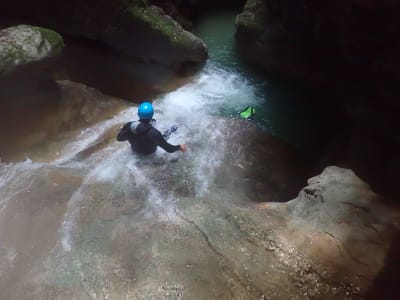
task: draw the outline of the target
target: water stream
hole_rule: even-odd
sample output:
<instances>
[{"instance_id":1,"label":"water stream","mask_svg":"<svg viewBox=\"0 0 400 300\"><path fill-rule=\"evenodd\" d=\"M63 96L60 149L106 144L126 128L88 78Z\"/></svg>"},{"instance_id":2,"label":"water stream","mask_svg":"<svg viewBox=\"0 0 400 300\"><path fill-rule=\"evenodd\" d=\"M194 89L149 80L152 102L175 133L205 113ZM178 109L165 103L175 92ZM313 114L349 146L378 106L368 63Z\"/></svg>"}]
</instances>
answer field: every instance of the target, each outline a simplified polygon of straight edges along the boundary
<instances>
[{"instance_id":1,"label":"water stream","mask_svg":"<svg viewBox=\"0 0 400 300\"><path fill-rule=\"evenodd\" d=\"M127 143L118 143L114 138L119 126L136 118L136 107L123 108L114 116L68 135L57 141L57 154L50 150L41 161L28 158L24 162L0 164L0 296L4 299L169 299L260 299L267 296L285 299L303 298L303 291L296 288L287 265L279 260L273 251L266 252L264 245L252 242L237 224L240 213L234 211L236 204L248 201L248 177L241 179L242 184L226 187L230 176L222 177L221 169L233 176L227 169L228 157L235 157L248 146L234 137L246 121L230 120L227 116L237 117L237 113L247 105L254 105L259 113L256 122L259 126L296 145L296 138L305 127L298 125L308 118L298 106L284 112L294 101L290 96L278 97L281 87L274 88L241 66L234 53L232 15L209 18L198 25L198 33L210 46L210 60L201 72L189 84L154 99L156 127L163 130L175 124L180 128L169 140L172 144L187 143L189 151L185 154L180 153L168 154L159 149L154 155L145 158L134 155ZM245 161L246 160L228 166L246 170Z\"/></svg>"}]
</instances>

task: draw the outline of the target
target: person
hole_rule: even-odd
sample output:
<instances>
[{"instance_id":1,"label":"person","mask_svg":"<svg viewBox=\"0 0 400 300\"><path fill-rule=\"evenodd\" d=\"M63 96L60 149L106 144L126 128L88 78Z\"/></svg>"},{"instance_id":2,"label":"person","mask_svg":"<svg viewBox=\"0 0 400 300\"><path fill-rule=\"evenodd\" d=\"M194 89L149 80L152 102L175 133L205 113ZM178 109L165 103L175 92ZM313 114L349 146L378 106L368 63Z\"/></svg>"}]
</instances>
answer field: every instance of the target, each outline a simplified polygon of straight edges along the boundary
<instances>
[{"instance_id":1,"label":"person","mask_svg":"<svg viewBox=\"0 0 400 300\"><path fill-rule=\"evenodd\" d=\"M128 122L121 129L117 136L117 141L128 141L130 144L133 151L140 154L151 154L155 152L158 146L170 153L178 151L186 152L187 148L185 144L175 145L169 144L159 130L153 127L154 119L153 120L154 110L152 104L148 102L144 102L139 105L138 110L139 121Z\"/></svg>"}]
</instances>

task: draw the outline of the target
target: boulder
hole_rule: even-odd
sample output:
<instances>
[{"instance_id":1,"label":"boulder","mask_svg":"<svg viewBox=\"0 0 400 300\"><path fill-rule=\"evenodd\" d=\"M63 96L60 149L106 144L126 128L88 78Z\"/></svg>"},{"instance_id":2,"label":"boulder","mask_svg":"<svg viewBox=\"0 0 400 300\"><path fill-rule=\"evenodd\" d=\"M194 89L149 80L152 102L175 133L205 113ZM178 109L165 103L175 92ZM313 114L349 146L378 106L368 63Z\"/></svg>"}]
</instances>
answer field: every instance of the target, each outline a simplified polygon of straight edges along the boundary
<instances>
[{"instance_id":1,"label":"boulder","mask_svg":"<svg viewBox=\"0 0 400 300\"><path fill-rule=\"evenodd\" d=\"M54 56L60 53L64 47L63 38L56 32L52 30L40 27L25 25L16 26L7 28L0 31L0 74L19 66L44 59L45 58Z\"/></svg>"},{"instance_id":2,"label":"boulder","mask_svg":"<svg viewBox=\"0 0 400 300\"><path fill-rule=\"evenodd\" d=\"M190 32L183 29L181 25L169 16L164 14L163 10L155 6L141 5L139 1L136 5L131 5L128 9L130 13L129 17L133 22L137 22L138 27L143 27L143 31L134 33L142 35L141 43L134 45L135 51L139 51L139 56L151 60L169 65L173 65L187 63L202 64L208 57L206 45L202 40ZM108 37L112 44L118 45L118 40L114 40L114 35ZM155 34L159 36L146 45L146 41ZM129 29L129 20L127 26Z\"/></svg>"},{"instance_id":3,"label":"boulder","mask_svg":"<svg viewBox=\"0 0 400 300\"><path fill-rule=\"evenodd\" d=\"M190 17L186 15L184 10L181 10L179 6L183 4L181 1L168 1L160 0L151 0L151 3L163 9L166 14L170 16L182 26L185 30L189 30L189 31L193 28L193 24L191 20L187 17Z\"/></svg>"},{"instance_id":4,"label":"boulder","mask_svg":"<svg viewBox=\"0 0 400 300\"><path fill-rule=\"evenodd\" d=\"M207 58L207 49L205 44L190 32L184 30L179 24L157 7L150 5L147 1L137 0L130 1L126 0L111 1L105 0L94 2L89 0L81 1L71 1L63 3L57 3L47 0L41 0L34 2L22 4L17 1L4 4L0 10L0 13L23 18L28 18L34 21L52 28L64 34L96 41L102 46L111 49L116 55L131 58L140 58L146 61L159 63L179 68L187 64L202 64Z\"/></svg>"},{"instance_id":5,"label":"boulder","mask_svg":"<svg viewBox=\"0 0 400 300\"><path fill-rule=\"evenodd\" d=\"M268 15L267 6L265 2L260 0L248 0L245 5L243 12L237 15L235 23L237 27L238 32L246 32L253 35L257 35L262 34L265 30L266 23Z\"/></svg>"},{"instance_id":6,"label":"boulder","mask_svg":"<svg viewBox=\"0 0 400 300\"><path fill-rule=\"evenodd\" d=\"M115 141L116 126L133 112L129 109L122 118L113 118L68 136L60 136L62 147L61 156L44 164L33 162L1 165L0 191L6 202L0 214L0 233L3 242L0 254L0 294L2 299L84 298L90 293L98 298L169 299L359 299L368 294L373 281L381 276L380 271L387 269L396 285L399 272L386 260L389 255L398 263L398 251L391 246L394 237L399 231L399 209L388 205L351 171L336 167L329 167L320 175L309 180L309 185L300 192L297 198L287 203L260 202L266 200L277 200L292 176L298 174L289 159L292 151L271 137L265 137L249 122L215 118L212 125L227 125L218 138L200 142L195 126L190 136L193 150L177 159L166 158L160 165L151 162L163 156L145 158L132 155L128 145L122 145ZM66 106L63 126L81 121L94 122L97 117L125 104L110 99L90 88L69 82L59 82L66 95ZM263 170L266 189L254 190L261 182L253 184ZM213 155L220 150L223 154L220 169ZM211 158L209 166L196 159L201 155ZM207 185L204 194L195 190L198 183ZM198 175L209 167L211 171L206 178ZM264 194L264 199L256 199L255 193ZM216 128L201 128L205 133ZM210 146L215 150L212 154L206 151Z\"/></svg>"},{"instance_id":7,"label":"boulder","mask_svg":"<svg viewBox=\"0 0 400 300\"><path fill-rule=\"evenodd\" d=\"M58 86L52 79L46 67L60 54L64 46L63 39L58 33L45 28L26 25L20 25L0 30L0 142L0 155L4 154L6 149L21 140L40 139L49 128L42 128L40 133L31 131L41 122L46 123L46 115L57 105L60 94ZM10 140L14 143L4 143Z\"/></svg>"},{"instance_id":8,"label":"boulder","mask_svg":"<svg viewBox=\"0 0 400 300\"><path fill-rule=\"evenodd\" d=\"M329 84L329 80L335 80L335 88L343 90L347 88L350 82L369 79L365 71L378 80L377 71L382 74L394 72L392 67L383 61L382 57L392 57L397 52L399 45L397 37L399 32L397 14L400 10L400 6L391 0L379 1L341 1L337 3L328 5L322 5L309 0L304 0L297 3L290 3L283 1L248 0L241 14L237 15L236 24L237 28L236 35L238 45L244 57L270 72L303 80Z\"/></svg>"},{"instance_id":9,"label":"boulder","mask_svg":"<svg viewBox=\"0 0 400 300\"><path fill-rule=\"evenodd\" d=\"M3 105L4 110L0 110L0 157L5 161L15 161L22 160L27 156L33 159L44 160L55 156L62 144L55 142L60 136L67 137L69 133L114 116L122 109L128 107L128 102L101 93L96 89L77 83L66 80L52 82L57 93L52 96L50 86L45 90L32 96L25 102L20 99L10 98L20 101L12 105ZM89 148L82 151L80 155L93 150ZM43 98L40 103L33 101L41 97ZM114 137L116 128L112 130L112 140ZM7 142L12 139L12 143Z\"/></svg>"},{"instance_id":10,"label":"boulder","mask_svg":"<svg viewBox=\"0 0 400 300\"><path fill-rule=\"evenodd\" d=\"M226 154L223 164L215 171L217 185L221 188L232 191L246 199L257 202L283 202L296 196L298 192L303 186L307 178L311 176L310 165L307 159L293 147L277 138L258 128L254 123L244 120L225 120L227 129L225 133L226 142L232 149Z\"/></svg>"},{"instance_id":11,"label":"boulder","mask_svg":"<svg viewBox=\"0 0 400 300\"><path fill-rule=\"evenodd\" d=\"M309 73L304 60L305 59L303 46L305 41L297 34L292 34L285 23L285 19L281 18L274 5L269 2L262 0L248 0L242 12L236 18L235 22L237 30L235 35L240 54L247 60L270 73L277 74L282 76L298 78L304 77L304 73Z\"/></svg>"},{"instance_id":12,"label":"boulder","mask_svg":"<svg viewBox=\"0 0 400 300\"><path fill-rule=\"evenodd\" d=\"M391 268L390 264L398 265L398 258L390 257L389 265L385 265L388 260L387 253L399 234L400 226L400 211L398 207L390 205L379 195L373 192L369 186L348 169L331 166L326 168L321 174L308 180L308 186L302 189L297 198L287 203L287 217L289 221L289 233L285 238L295 243L297 248L315 263L324 266L320 273L332 280L346 277L351 280L361 293L365 295L374 286L374 280L379 278L382 271L387 268ZM396 286L387 286L387 289L394 289ZM397 275L400 270L392 269ZM340 269L341 275L335 274Z\"/></svg>"},{"instance_id":13,"label":"boulder","mask_svg":"<svg viewBox=\"0 0 400 300\"><path fill-rule=\"evenodd\" d=\"M399 104L400 93L396 83L400 77L399 43L400 25L399 21L400 5L392 0L376 1L338 1L324 5L310 0L303 0L298 2L255 0L248 0L242 13L237 16L236 23L237 27L236 34L237 45L242 57L270 74L293 79L310 85L315 92L323 90L323 94L316 97L319 102L322 97L326 109L323 113L332 125L325 134L330 144L324 156L333 158L324 160L321 166L332 165L339 165L353 169L379 193L389 197L397 197L396 179L400 176L398 153L400 149L398 134L400 105ZM340 150L334 150L340 144Z\"/></svg>"}]
</instances>

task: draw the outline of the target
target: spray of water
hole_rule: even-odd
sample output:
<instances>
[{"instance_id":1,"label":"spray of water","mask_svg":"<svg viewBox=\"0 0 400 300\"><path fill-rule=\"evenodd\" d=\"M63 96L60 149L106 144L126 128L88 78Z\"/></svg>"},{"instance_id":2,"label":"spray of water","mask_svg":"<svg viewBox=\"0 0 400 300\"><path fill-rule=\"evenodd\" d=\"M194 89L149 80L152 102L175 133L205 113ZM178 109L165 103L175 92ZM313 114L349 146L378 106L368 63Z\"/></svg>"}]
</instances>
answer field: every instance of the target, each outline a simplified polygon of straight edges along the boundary
<instances>
[{"instance_id":1,"label":"spray of water","mask_svg":"<svg viewBox=\"0 0 400 300\"><path fill-rule=\"evenodd\" d=\"M43 166L43 164L34 162L28 158L24 162L16 163L17 164L9 163L0 163L0 196L1 194L0 203L0 210L6 208L8 200L17 194L25 191L29 191L33 180L33 176L36 170Z\"/></svg>"},{"instance_id":2,"label":"spray of water","mask_svg":"<svg viewBox=\"0 0 400 300\"><path fill-rule=\"evenodd\" d=\"M71 194L63 220L61 224L59 249L70 253L74 248L74 238L79 235L83 210L93 209L95 215L98 195L96 190L106 186L110 189L101 195L106 200L116 194L129 199L126 201L141 201L145 203L141 218L167 219L172 222L177 220L175 213L175 203L182 196L200 198L206 195L214 181L214 173L223 161L226 149L230 147L225 140L227 127L225 118L235 114L246 105L255 105L260 101L256 96L256 90L246 79L237 74L209 64L191 83L174 91L153 99L157 122L155 126L161 131L168 129L173 125L178 125L178 130L168 139L171 144L187 143L189 149L188 153L179 153L169 154L160 149L153 155L146 158L136 156L131 150L128 143L120 143L115 140L115 136L104 146L81 158L77 155L94 144L102 141L103 136L126 122L137 119L135 107L124 110L112 118L81 130L74 139L65 141L65 145L55 160L47 162L48 166L55 167L59 166L84 169L86 173L81 186ZM28 187L24 174L33 175L35 169L39 167L36 162L28 161L21 163L1 165L0 194L9 196L10 191L16 193ZM39 165L46 166L46 162ZM112 131L112 136L117 133Z\"/></svg>"}]
</instances>

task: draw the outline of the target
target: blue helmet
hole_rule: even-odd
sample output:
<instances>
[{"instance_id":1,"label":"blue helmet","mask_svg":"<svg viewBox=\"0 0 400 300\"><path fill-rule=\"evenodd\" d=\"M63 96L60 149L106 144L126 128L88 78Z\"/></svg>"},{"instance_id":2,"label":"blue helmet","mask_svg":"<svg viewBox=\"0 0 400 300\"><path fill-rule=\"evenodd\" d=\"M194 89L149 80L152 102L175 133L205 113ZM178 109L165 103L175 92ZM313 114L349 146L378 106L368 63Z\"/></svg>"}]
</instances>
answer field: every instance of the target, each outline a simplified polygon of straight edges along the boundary
<instances>
[{"instance_id":1,"label":"blue helmet","mask_svg":"<svg viewBox=\"0 0 400 300\"><path fill-rule=\"evenodd\" d=\"M154 112L152 104L148 102L142 102L138 108L138 115L141 120L151 120L153 116Z\"/></svg>"}]
</instances>

